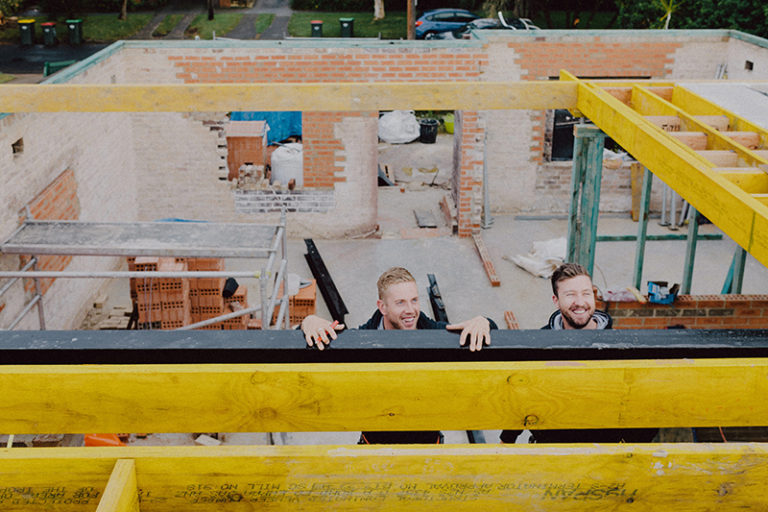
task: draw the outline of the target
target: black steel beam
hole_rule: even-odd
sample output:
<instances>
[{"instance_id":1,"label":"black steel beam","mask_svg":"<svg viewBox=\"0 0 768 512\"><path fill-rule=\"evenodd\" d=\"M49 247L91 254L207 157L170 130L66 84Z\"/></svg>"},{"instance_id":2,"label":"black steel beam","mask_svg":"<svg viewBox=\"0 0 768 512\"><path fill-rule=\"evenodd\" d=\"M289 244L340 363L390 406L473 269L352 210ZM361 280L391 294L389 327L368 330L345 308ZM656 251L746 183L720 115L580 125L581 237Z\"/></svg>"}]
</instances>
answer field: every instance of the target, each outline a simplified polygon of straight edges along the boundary
<instances>
[{"instance_id":1,"label":"black steel beam","mask_svg":"<svg viewBox=\"0 0 768 512\"><path fill-rule=\"evenodd\" d=\"M345 325L344 316L348 311L331 277L317 248L312 239L304 239L307 248L307 252L305 258L316 281L325 302L333 319Z\"/></svg>"},{"instance_id":2,"label":"black steel beam","mask_svg":"<svg viewBox=\"0 0 768 512\"><path fill-rule=\"evenodd\" d=\"M642 330L582 331L496 330L492 332L492 344L477 353L458 346L458 334L440 330L401 331L353 329L341 332L330 350L320 351L307 347L302 334L299 330L269 331L248 330L237 331L0 331L0 364L132 364L281 363L515 361L708 358L768 357L768 330Z\"/></svg>"},{"instance_id":3,"label":"black steel beam","mask_svg":"<svg viewBox=\"0 0 768 512\"><path fill-rule=\"evenodd\" d=\"M429 285L427 289L431 307L432 308L433 316L436 321L449 322L447 314L443 300L434 274L427 274Z\"/></svg>"}]
</instances>

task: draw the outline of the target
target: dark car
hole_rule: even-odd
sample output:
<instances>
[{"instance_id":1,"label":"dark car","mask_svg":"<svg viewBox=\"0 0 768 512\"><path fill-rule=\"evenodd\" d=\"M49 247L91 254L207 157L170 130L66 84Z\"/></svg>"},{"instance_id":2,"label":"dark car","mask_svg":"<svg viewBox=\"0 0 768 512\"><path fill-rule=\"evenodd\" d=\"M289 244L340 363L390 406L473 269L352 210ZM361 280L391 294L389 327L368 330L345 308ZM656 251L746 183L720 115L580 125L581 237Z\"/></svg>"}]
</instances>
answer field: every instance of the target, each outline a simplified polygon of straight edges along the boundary
<instances>
[{"instance_id":1,"label":"dark car","mask_svg":"<svg viewBox=\"0 0 768 512\"><path fill-rule=\"evenodd\" d=\"M508 20L500 16L500 18L479 18L454 31L430 35L425 38L430 39L450 40L455 39L467 39L471 38L471 32L477 30L535 30L539 28L526 18L512 18Z\"/></svg>"},{"instance_id":2,"label":"dark car","mask_svg":"<svg viewBox=\"0 0 768 512\"><path fill-rule=\"evenodd\" d=\"M415 24L415 35L417 39L424 39L430 34L435 34L447 32L460 28L479 17L479 16L467 10L450 8L442 8L428 11L418 18Z\"/></svg>"}]
</instances>

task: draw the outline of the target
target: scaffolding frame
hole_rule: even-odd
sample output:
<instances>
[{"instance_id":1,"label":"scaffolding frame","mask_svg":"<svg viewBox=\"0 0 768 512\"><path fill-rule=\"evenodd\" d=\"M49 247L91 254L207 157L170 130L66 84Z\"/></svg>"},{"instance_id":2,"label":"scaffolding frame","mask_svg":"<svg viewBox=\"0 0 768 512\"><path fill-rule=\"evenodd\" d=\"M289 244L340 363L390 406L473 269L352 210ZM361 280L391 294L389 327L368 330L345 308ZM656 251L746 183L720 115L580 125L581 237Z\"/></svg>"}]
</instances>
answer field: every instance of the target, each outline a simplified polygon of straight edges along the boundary
<instances>
[{"instance_id":1,"label":"scaffolding frame","mask_svg":"<svg viewBox=\"0 0 768 512\"><path fill-rule=\"evenodd\" d=\"M260 304L180 328L186 330L204 326L260 311L263 328L270 328L274 310L280 304L274 327L289 327L288 303L286 210L282 209L279 224L215 223L199 222L94 222L63 220L25 220L0 246L0 254L30 255L30 260L19 271L0 271L0 278L10 279L0 290L0 297L20 279L34 279L35 293L7 328L12 331L36 305L39 318L40 330L46 330L40 278L148 278L210 278L231 277L259 279ZM86 256L126 256L233 258L266 258L266 263L257 271L71 271L37 271L38 257L43 255ZM279 282L286 291L279 299Z\"/></svg>"}]
</instances>

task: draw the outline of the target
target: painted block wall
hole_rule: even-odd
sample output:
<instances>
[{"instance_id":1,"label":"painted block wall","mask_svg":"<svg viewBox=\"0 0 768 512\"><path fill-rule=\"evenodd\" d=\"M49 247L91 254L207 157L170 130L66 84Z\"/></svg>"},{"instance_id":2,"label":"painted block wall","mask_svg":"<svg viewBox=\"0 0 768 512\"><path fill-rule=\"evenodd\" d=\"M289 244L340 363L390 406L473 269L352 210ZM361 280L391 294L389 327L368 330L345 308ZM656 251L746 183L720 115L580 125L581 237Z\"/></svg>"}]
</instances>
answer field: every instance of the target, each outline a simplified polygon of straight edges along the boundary
<instances>
[{"instance_id":1,"label":"painted block wall","mask_svg":"<svg viewBox=\"0 0 768 512\"><path fill-rule=\"evenodd\" d=\"M130 221L136 219L136 184L133 172L134 151L130 123L124 114L16 114L0 118L0 166L4 182L0 189L0 237L7 238L17 227L20 213L26 205L32 202L65 171L70 170L75 187L80 219L98 221ZM48 329L67 329L79 326L82 319L82 305L92 298L105 282L100 280L71 280L57 279L45 293L43 301ZM8 326L32 297L19 280L0 300L0 326ZM115 269L119 264L118 258L74 257L65 267L71 270ZM0 267L4 270L19 270L21 257L15 255L0 256ZM38 318L33 310L19 325L18 329L38 329ZM12 143L22 138L24 142L24 152L14 155L11 148Z\"/></svg>"}]
</instances>

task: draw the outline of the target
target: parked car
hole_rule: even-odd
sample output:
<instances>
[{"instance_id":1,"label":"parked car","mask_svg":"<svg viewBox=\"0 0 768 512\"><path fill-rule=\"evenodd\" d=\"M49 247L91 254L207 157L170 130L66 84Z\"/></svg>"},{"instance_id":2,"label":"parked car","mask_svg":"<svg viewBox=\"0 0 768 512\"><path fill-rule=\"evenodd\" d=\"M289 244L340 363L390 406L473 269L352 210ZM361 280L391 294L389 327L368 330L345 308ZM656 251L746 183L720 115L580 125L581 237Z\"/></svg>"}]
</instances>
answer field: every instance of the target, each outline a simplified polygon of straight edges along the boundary
<instances>
[{"instance_id":1,"label":"parked car","mask_svg":"<svg viewBox=\"0 0 768 512\"><path fill-rule=\"evenodd\" d=\"M530 19L526 18L511 18L508 20L504 17L501 11L498 12L498 17L502 25L506 28L516 30L540 30L540 28L534 24Z\"/></svg>"},{"instance_id":2,"label":"parked car","mask_svg":"<svg viewBox=\"0 0 768 512\"><path fill-rule=\"evenodd\" d=\"M429 34L435 34L447 32L460 28L472 21L481 17L465 9L444 8L426 11L415 23L415 35L417 39L424 39Z\"/></svg>"},{"instance_id":3,"label":"parked car","mask_svg":"<svg viewBox=\"0 0 768 512\"><path fill-rule=\"evenodd\" d=\"M471 32L475 30L534 30L539 28L526 18L515 18L507 20L499 12L500 18L479 18L453 31L426 35L426 39L450 40L455 39L467 39L471 37Z\"/></svg>"},{"instance_id":4,"label":"parked car","mask_svg":"<svg viewBox=\"0 0 768 512\"><path fill-rule=\"evenodd\" d=\"M472 31L477 30L485 30L506 29L497 18L478 18L459 28L452 31L427 35L425 39L431 39L448 40L469 38Z\"/></svg>"}]
</instances>

